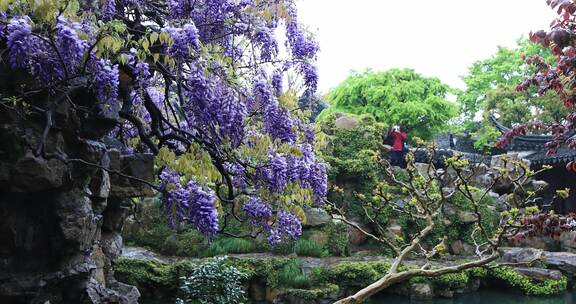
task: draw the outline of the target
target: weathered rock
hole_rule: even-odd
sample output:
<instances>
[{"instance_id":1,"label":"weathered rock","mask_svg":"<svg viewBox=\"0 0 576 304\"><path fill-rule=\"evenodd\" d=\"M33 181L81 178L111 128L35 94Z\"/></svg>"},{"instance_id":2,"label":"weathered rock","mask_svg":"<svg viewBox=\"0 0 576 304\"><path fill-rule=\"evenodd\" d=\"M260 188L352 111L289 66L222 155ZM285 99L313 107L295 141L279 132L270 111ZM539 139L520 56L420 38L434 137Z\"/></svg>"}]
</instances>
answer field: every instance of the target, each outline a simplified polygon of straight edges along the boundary
<instances>
[{"instance_id":1,"label":"weathered rock","mask_svg":"<svg viewBox=\"0 0 576 304\"><path fill-rule=\"evenodd\" d=\"M493 175L492 171L487 165L483 164L478 164L473 170L473 174L469 179L472 186L483 188L489 187L492 184L493 180Z\"/></svg>"},{"instance_id":2,"label":"weathered rock","mask_svg":"<svg viewBox=\"0 0 576 304\"><path fill-rule=\"evenodd\" d=\"M546 252L544 256L545 256L546 263L549 268L557 269L561 271L572 275L576 275L576 254L564 252Z\"/></svg>"},{"instance_id":3,"label":"weathered rock","mask_svg":"<svg viewBox=\"0 0 576 304\"><path fill-rule=\"evenodd\" d=\"M489 196L495 200L497 200L500 196L500 195L492 191L490 191L488 192L488 196Z\"/></svg>"},{"instance_id":4,"label":"weathered rock","mask_svg":"<svg viewBox=\"0 0 576 304\"><path fill-rule=\"evenodd\" d=\"M450 167L446 169L440 169L437 171L439 176L441 176L442 182L445 185L453 185L454 183L458 178L456 171L451 167Z\"/></svg>"},{"instance_id":5,"label":"weathered rock","mask_svg":"<svg viewBox=\"0 0 576 304\"><path fill-rule=\"evenodd\" d=\"M429 178L434 177L434 170L432 166L426 163L416 163L414 164L419 174L426 179L431 179Z\"/></svg>"},{"instance_id":6,"label":"weathered rock","mask_svg":"<svg viewBox=\"0 0 576 304\"><path fill-rule=\"evenodd\" d=\"M350 243L354 245L360 245L366 242L367 240L367 235L363 233L358 229L354 227L350 227L349 232L350 239Z\"/></svg>"},{"instance_id":7,"label":"weathered rock","mask_svg":"<svg viewBox=\"0 0 576 304\"><path fill-rule=\"evenodd\" d=\"M423 300L432 299L434 296L434 292L433 287L429 284L421 283L417 283L419 284L412 284L411 289L410 298L414 300Z\"/></svg>"},{"instance_id":8,"label":"weathered rock","mask_svg":"<svg viewBox=\"0 0 576 304\"><path fill-rule=\"evenodd\" d=\"M561 245L561 251L576 253L576 231L569 231L562 233L560 236L559 241Z\"/></svg>"},{"instance_id":9,"label":"weathered rock","mask_svg":"<svg viewBox=\"0 0 576 304\"><path fill-rule=\"evenodd\" d=\"M93 198L106 199L109 197L110 190L111 186L110 181L110 176L108 172L104 170L98 170L94 177L91 181L90 188Z\"/></svg>"},{"instance_id":10,"label":"weathered rock","mask_svg":"<svg viewBox=\"0 0 576 304\"><path fill-rule=\"evenodd\" d=\"M337 214L333 214L332 217L332 223L337 224L345 223L342 221L343 217Z\"/></svg>"},{"instance_id":11,"label":"weathered rock","mask_svg":"<svg viewBox=\"0 0 576 304\"><path fill-rule=\"evenodd\" d=\"M54 123L43 145L39 145L45 125L44 120L21 120L21 116L11 114L4 109L0 109L0 139L11 144L0 146L0 248L0 303L77 303L84 304L111 303L134 304L138 302L139 292L132 286L116 282L113 276L112 262L121 253L122 245L121 233L126 211L122 204L122 199L134 195L151 194L151 189L136 184L135 180L125 181L116 174L108 174L108 168L149 181L153 181L153 159L151 155L140 155L122 156L116 152L116 167L112 168L107 146L101 140L117 123L109 121L99 124L97 117L87 124L73 115L71 107L61 106L54 113ZM41 147L44 154L34 153ZM57 158L42 155L59 155ZM68 163L59 158L68 158Z\"/></svg>"},{"instance_id":12,"label":"weathered rock","mask_svg":"<svg viewBox=\"0 0 576 304\"><path fill-rule=\"evenodd\" d=\"M140 295L139 291L133 286L117 282L114 288L106 288L99 284L93 278L86 287L87 295L89 301L86 303L107 303L130 304L138 303L138 299Z\"/></svg>"},{"instance_id":13,"label":"weathered rock","mask_svg":"<svg viewBox=\"0 0 576 304\"><path fill-rule=\"evenodd\" d=\"M306 221L304 225L305 226L320 226L329 223L332 219L332 218L324 209L320 208L307 208L303 210L305 211Z\"/></svg>"},{"instance_id":14,"label":"weathered rock","mask_svg":"<svg viewBox=\"0 0 576 304\"><path fill-rule=\"evenodd\" d=\"M463 240L456 240L450 244L450 250L452 254L463 256L470 256L475 254L475 247L462 241Z\"/></svg>"},{"instance_id":15,"label":"weathered rock","mask_svg":"<svg viewBox=\"0 0 576 304\"><path fill-rule=\"evenodd\" d=\"M402 234L403 234L401 225L396 221L395 220L391 220L389 225L387 229L388 229L389 232L396 236L402 236Z\"/></svg>"},{"instance_id":16,"label":"weathered rock","mask_svg":"<svg viewBox=\"0 0 576 304\"><path fill-rule=\"evenodd\" d=\"M507 209L508 203L508 194L502 194L497 198L495 203L498 210L502 211Z\"/></svg>"},{"instance_id":17,"label":"weathered rock","mask_svg":"<svg viewBox=\"0 0 576 304\"><path fill-rule=\"evenodd\" d=\"M519 240L514 241L513 244L518 247L526 247L544 250L551 251L556 251L560 250L561 245L559 240L552 238L548 236L534 236L536 237L531 237Z\"/></svg>"},{"instance_id":18,"label":"weathered rock","mask_svg":"<svg viewBox=\"0 0 576 304\"><path fill-rule=\"evenodd\" d=\"M266 299L266 283L258 280L252 280L250 283L248 291L249 298L254 301L265 301Z\"/></svg>"},{"instance_id":19,"label":"weathered rock","mask_svg":"<svg viewBox=\"0 0 576 304\"><path fill-rule=\"evenodd\" d=\"M481 279L472 277L473 278L470 278L468 283L466 287L465 288L456 290L456 293L463 294L461 293L473 292L478 291L481 285Z\"/></svg>"},{"instance_id":20,"label":"weathered rock","mask_svg":"<svg viewBox=\"0 0 576 304\"><path fill-rule=\"evenodd\" d=\"M319 245L322 246L326 245L328 242L329 237L327 233L323 231L317 230L316 230L312 232L311 233L308 238L309 240L314 242Z\"/></svg>"},{"instance_id":21,"label":"weathered rock","mask_svg":"<svg viewBox=\"0 0 576 304\"><path fill-rule=\"evenodd\" d=\"M522 156L515 152L501 155L493 156L491 160L490 168L495 171L502 169L507 170L509 175L504 178L499 178L495 184L494 183L493 191L500 194L508 193L514 188L513 181L519 176L524 173L516 167L514 163L520 162L529 167L531 163L527 160L522 158Z\"/></svg>"},{"instance_id":22,"label":"weathered rock","mask_svg":"<svg viewBox=\"0 0 576 304\"><path fill-rule=\"evenodd\" d=\"M543 265L544 261L548 261L547 260L542 250L531 248L506 248L505 252L500 260L505 263L519 264L524 265L530 265L538 267Z\"/></svg>"},{"instance_id":23,"label":"weathered rock","mask_svg":"<svg viewBox=\"0 0 576 304\"><path fill-rule=\"evenodd\" d=\"M350 242L351 243L355 245L360 245L364 243L367 239L367 236L358 229L354 227L351 225L349 225L342 220L342 216L338 215L332 215L332 222L336 224L340 224L347 225ZM359 226L364 230L371 233L371 229L367 227L364 227L359 223L353 220L348 220L350 223L355 224Z\"/></svg>"},{"instance_id":24,"label":"weathered rock","mask_svg":"<svg viewBox=\"0 0 576 304\"><path fill-rule=\"evenodd\" d=\"M60 220L59 227L67 246L67 250L83 252L91 249L94 242L99 236L98 222L102 219L102 215L93 213L91 202L86 192L76 189L69 191L63 192L56 196L56 205L54 206L56 210L56 214Z\"/></svg>"},{"instance_id":25,"label":"weathered rock","mask_svg":"<svg viewBox=\"0 0 576 304\"><path fill-rule=\"evenodd\" d=\"M344 129L353 129L359 126L360 123L359 120L353 117L346 115L340 117L335 120L335 125L337 128Z\"/></svg>"},{"instance_id":26,"label":"weathered rock","mask_svg":"<svg viewBox=\"0 0 576 304\"><path fill-rule=\"evenodd\" d=\"M436 289L435 291L435 295L439 297L446 298L453 298L455 293L453 290L447 289Z\"/></svg>"},{"instance_id":27,"label":"weathered rock","mask_svg":"<svg viewBox=\"0 0 576 304\"><path fill-rule=\"evenodd\" d=\"M92 252L91 259L94 260L96 267L95 271L94 278L100 285L106 286L106 279L104 271L104 269L106 265L106 257L102 251L102 250L99 246L97 247Z\"/></svg>"},{"instance_id":28,"label":"weathered rock","mask_svg":"<svg viewBox=\"0 0 576 304\"><path fill-rule=\"evenodd\" d=\"M535 191L541 191L546 189L550 186L549 185L546 181L540 180L533 180L531 184Z\"/></svg>"},{"instance_id":29,"label":"weathered rock","mask_svg":"<svg viewBox=\"0 0 576 304\"><path fill-rule=\"evenodd\" d=\"M468 211L458 210L457 215L460 222L465 223L471 223L476 222L478 218L476 214L474 212L470 211Z\"/></svg>"},{"instance_id":30,"label":"weathered rock","mask_svg":"<svg viewBox=\"0 0 576 304\"><path fill-rule=\"evenodd\" d=\"M152 183L154 180L153 172L154 156L150 154L120 155L119 151L112 150L108 154L110 161L110 169L121 173L126 176L131 176ZM111 183L110 196L121 197L150 197L154 194L149 186L136 180L127 178L116 174L111 174Z\"/></svg>"},{"instance_id":31,"label":"weathered rock","mask_svg":"<svg viewBox=\"0 0 576 304\"><path fill-rule=\"evenodd\" d=\"M266 296L265 298L268 303L274 303L275 299L279 297L279 296L283 294L283 291L279 289L275 288L266 287Z\"/></svg>"},{"instance_id":32,"label":"weathered rock","mask_svg":"<svg viewBox=\"0 0 576 304\"><path fill-rule=\"evenodd\" d=\"M125 206L122 200L115 198L109 200L106 208L104 212L104 219L102 227L104 231L110 232L115 231L121 232L127 215L129 211L129 206L127 205Z\"/></svg>"},{"instance_id":33,"label":"weathered rock","mask_svg":"<svg viewBox=\"0 0 576 304\"><path fill-rule=\"evenodd\" d=\"M515 271L531 279L536 281L555 280L559 280L562 278L562 274L560 271L540 268L530 268L521 267L517 268L514 268Z\"/></svg>"},{"instance_id":34,"label":"weathered rock","mask_svg":"<svg viewBox=\"0 0 576 304\"><path fill-rule=\"evenodd\" d=\"M48 160L36 157L30 153L15 163L15 164L12 168L10 175L12 178L11 187L11 191L16 192L36 192L61 187L65 181L68 171L67 165L60 161L55 159Z\"/></svg>"},{"instance_id":35,"label":"weathered rock","mask_svg":"<svg viewBox=\"0 0 576 304\"><path fill-rule=\"evenodd\" d=\"M444 214L448 216L453 216L457 217L460 222L465 223L472 223L476 221L477 221L477 216L474 212L470 211L462 210L449 203L445 203L443 207L444 209Z\"/></svg>"}]
</instances>

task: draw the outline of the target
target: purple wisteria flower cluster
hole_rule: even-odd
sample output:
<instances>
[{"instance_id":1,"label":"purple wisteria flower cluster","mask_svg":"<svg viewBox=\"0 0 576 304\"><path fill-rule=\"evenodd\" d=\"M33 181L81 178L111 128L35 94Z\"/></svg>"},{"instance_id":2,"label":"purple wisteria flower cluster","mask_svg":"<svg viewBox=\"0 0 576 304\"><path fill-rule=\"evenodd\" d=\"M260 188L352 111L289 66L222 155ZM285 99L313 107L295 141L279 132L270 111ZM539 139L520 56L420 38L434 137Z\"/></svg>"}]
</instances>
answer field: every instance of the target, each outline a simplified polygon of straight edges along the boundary
<instances>
[{"instance_id":1,"label":"purple wisteria flower cluster","mask_svg":"<svg viewBox=\"0 0 576 304\"><path fill-rule=\"evenodd\" d=\"M118 66L105 59L98 59L91 55L85 56L89 46L88 42L79 38L78 33L84 28L78 22L70 22L61 17L56 21L54 43L33 34L31 20L27 17L16 17L11 19L6 29L8 33L7 40L8 57L11 68L28 72L39 82L47 85L73 78L82 71L84 57L87 62L88 71L91 75L92 84L99 103L97 107L103 112L118 111L117 93L119 81L119 73Z\"/></svg>"},{"instance_id":2,"label":"purple wisteria flower cluster","mask_svg":"<svg viewBox=\"0 0 576 304\"><path fill-rule=\"evenodd\" d=\"M326 166L324 163L317 161L312 151L311 145L306 143L301 145L301 149L304 153L301 157L276 153L269 154L269 166L258 168L258 173L260 186L267 187L270 191L277 192L283 191L289 182L298 182L302 188L310 187L314 195L314 200L317 205L322 206L322 200L327 194Z\"/></svg>"},{"instance_id":3,"label":"purple wisteria flower cluster","mask_svg":"<svg viewBox=\"0 0 576 304\"><path fill-rule=\"evenodd\" d=\"M271 245L276 246L280 244L283 240L290 239L296 239L301 236L302 232L301 224L299 220L296 216L291 213L283 211L279 211L277 218L277 222L275 226L270 230L270 234L268 238L268 241Z\"/></svg>"},{"instance_id":4,"label":"purple wisteria flower cluster","mask_svg":"<svg viewBox=\"0 0 576 304\"><path fill-rule=\"evenodd\" d=\"M213 238L218 230L218 213L214 204L215 196L212 190L203 188L194 181L189 181L186 185L182 185L180 175L172 169L165 169L160 176L162 182L161 186L166 192L163 197L164 207L168 216L169 224L173 227L177 225L181 222L186 222L192 225L199 231Z\"/></svg>"},{"instance_id":5,"label":"purple wisteria flower cluster","mask_svg":"<svg viewBox=\"0 0 576 304\"><path fill-rule=\"evenodd\" d=\"M164 166L159 166L160 189L164 194L163 203L172 227L184 221L211 238L222 228L218 212L230 212L230 205L245 201L243 209L251 224L264 226L272 244L301 235L301 225L297 217L288 211L292 208L267 197L281 197L296 186L313 196L304 198L321 206L326 190L326 166L313 153L314 133L287 100L283 85L287 73L300 76L306 88L297 94L311 94L317 87L316 54L319 46L298 22L294 0L168 0L160 10L157 1L123 0L79 1L79 7L69 5L69 1L55 0L44 14L23 11L22 7L10 2L6 11L0 11L0 53L3 57L2 68L27 75L26 81L16 84L31 105L36 100L48 100L48 105L58 96L82 88L81 100L69 100L82 119L105 118L111 127L104 132L126 146L124 152L146 152L161 155L167 148L174 157ZM280 50L278 35L283 30L286 37L286 52ZM199 166L193 170L174 164L187 157L193 161L185 166ZM258 149L257 140L267 143L264 149ZM191 153L203 154L202 159L192 158Z\"/></svg>"},{"instance_id":6,"label":"purple wisteria flower cluster","mask_svg":"<svg viewBox=\"0 0 576 304\"><path fill-rule=\"evenodd\" d=\"M278 212L275 222L272 222L272 210L271 206L258 197L252 197L244 204L243 208L252 225L257 225L262 226L263 230L268 234L268 241L273 246L279 245L283 240L296 239L301 236L302 228L300 220L294 214L282 210Z\"/></svg>"}]
</instances>

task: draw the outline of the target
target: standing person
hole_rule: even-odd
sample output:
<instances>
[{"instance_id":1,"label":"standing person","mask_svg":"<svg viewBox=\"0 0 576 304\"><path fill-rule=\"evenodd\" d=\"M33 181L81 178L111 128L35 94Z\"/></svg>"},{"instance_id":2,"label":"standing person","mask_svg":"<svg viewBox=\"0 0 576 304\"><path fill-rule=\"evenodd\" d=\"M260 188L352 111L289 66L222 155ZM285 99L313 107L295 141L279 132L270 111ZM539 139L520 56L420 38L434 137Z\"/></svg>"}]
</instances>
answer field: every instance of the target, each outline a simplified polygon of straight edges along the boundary
<instances>
[{"instance_id":1,"label":"standing person","mask_svg":"<svg viewBox=\"0 0 576 304\"><path fill-rule=\"evenodd\" d=\"M390 138L391 136L392 142L392 148L390 152L390 162L392 166L398 166L403 168L405 167L404 160L404 150L405 146L404 143L407 137L407 134L401 130L400 126L395 126L389 133Z\"/></svg>"}]
</instances>

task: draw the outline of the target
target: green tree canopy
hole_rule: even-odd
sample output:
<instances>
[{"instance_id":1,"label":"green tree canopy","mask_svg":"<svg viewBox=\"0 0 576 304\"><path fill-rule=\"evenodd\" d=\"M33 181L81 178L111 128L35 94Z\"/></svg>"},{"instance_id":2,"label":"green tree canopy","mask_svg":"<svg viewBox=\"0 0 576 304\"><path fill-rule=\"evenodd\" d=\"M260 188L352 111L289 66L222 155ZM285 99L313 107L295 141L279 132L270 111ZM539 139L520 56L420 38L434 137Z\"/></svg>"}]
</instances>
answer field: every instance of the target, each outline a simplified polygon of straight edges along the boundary
<instances>
[{"instance_id":1,"label":"green tree canopy","mask_svg":"<svg viewBox=\"0 0 576 304\"><path fill-rule=\"evenodd\" d=\"M341 112L357 114L372 114L376 120L387 125L400 124L407 127L411 135L428 138L446 126L447 122L457 114L457 106L445 98L452 89L435 78L427 78L409 69L394 69L382 72L367 71L363 73L353 73L330 93L328 97L330 107L322 112L318 119L322 119L335 112Z\"/></svg>"},{"instance_id":2,"label":"green tree canopy","mask_svg":"<svg viewBox=\"0 0 576 304\"><path fill-rule=\"evenodd\" d=\"M485 117L490 111L497 114L499 121L508 126L531 121L540 121L546 123L561 120L567 113L565 108L556 94L552 92L542 95L537 94L536 89L519 92L515 88L526 76L534 73L534 67L525 64L523 57L537 54L543 57L545 61L552 62L553 58L548 50L539 45L524 39L519 39L516 48L499 47L494 55L487 59L477 61L470 67L467 75L462 78L466 85L466 89L458 93L458 100L462 107L461 111L466 122L465 128L478 134L479 138L476 144L477 148L487 145L490 146L500 135L485 118L479 127L475 124L471 124L477 112L482 111Z\"/></svg>"}]
</instances>

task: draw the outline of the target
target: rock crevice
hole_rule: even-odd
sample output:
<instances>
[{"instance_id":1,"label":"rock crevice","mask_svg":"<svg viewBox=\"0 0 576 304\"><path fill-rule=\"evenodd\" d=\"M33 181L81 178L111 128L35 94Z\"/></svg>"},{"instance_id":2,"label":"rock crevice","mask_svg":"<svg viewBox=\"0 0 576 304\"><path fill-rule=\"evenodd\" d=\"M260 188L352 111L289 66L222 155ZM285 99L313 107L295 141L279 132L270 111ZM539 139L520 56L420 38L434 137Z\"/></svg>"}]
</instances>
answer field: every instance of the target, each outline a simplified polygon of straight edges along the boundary
<instances>
[{"instance_id":1,"label":"rock crevice","mask_svg":"<svg viewBox=\"0 0 576 304\"><path fill-rule=\"evenodd\" d=\"M122 244L121 232L128 208L124 199L130 197L151 195L153 191L149 187L108 172L119 171L149 181L153 181L153 156L148 154L136 154L128 155L105 144L103 138L81 138L82 130L89 127L81 125L70 110L63 110L57 123L50 131L43 146L44 153L37 153L44 125L42 121L24 120L12 113L0 111L0 138L7 144L0 146L0 238L0 303L137 303L139 295L137 288L118 282L114 279L112 267L114 260L121 254ZM80 158L83 162L65 161Z\"/></svg>"}]
</instances>

